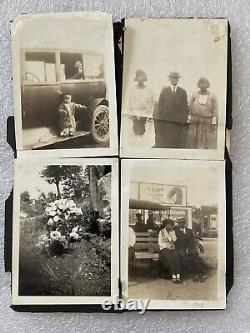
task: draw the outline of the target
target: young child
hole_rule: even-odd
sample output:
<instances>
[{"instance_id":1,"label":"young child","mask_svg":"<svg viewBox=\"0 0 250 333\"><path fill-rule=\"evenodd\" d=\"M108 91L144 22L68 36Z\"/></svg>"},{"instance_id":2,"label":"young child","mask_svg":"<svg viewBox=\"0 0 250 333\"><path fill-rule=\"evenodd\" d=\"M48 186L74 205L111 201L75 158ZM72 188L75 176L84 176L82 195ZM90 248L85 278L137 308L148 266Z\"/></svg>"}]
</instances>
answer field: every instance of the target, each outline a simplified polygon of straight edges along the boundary
<instances>
[{"instance_id":1,"label":"young child","mask_svg":"<svg viewBox=\"0 0 250 333\"><path fill-rule=\"evenodd\" d=\"M60 136L72 136L75 134L76 128L76 123L74 115L77 110L87 110L86 106L80 104L74 103L76 102L71 101L71 95L67 94L63 96L63 102L60 104L58 109L59 115L59 120Z\"/></svg>"}]
</instances>

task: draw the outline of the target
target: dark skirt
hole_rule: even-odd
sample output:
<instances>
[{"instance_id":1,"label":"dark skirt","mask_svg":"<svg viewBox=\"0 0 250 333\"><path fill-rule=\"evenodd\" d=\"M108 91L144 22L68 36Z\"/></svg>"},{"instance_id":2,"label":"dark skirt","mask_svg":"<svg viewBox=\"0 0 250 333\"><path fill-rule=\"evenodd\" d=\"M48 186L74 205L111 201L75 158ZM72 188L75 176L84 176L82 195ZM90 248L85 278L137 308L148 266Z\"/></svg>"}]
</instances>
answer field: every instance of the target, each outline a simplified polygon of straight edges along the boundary
<instances>
[{"instance_id":1,"label":"dark skirt","mask_svg":"<svg viewBox=\"0 0 250 333\"><path fill-rule=\"evenodd\" d=\"M170 250L165 248L160 251L160 260L161 268L165 271L163 272L169 271L170 275L176 274L180 273L180 261L178 251L174 249L172 250Z\"/></svg>"}]
</instances>

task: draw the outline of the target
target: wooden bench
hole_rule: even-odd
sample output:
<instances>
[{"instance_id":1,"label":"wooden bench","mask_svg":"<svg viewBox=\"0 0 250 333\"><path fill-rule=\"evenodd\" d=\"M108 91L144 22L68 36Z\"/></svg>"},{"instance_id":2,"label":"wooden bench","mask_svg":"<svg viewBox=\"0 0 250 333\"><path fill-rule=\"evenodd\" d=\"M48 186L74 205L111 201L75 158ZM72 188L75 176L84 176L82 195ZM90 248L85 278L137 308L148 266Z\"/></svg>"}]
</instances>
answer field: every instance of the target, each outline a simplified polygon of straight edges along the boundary
<instances>
[{"instance_id":1,"label":"wooden bench","mask_svg":"<svg viewBox=\"0 0 250 333\"><path fill-rule=\"evenodd\" d=\"M159 252L158 239L158 235L153 234L150 232L135 232L136 240L135 247L134 245L135 253L135 259L151 259L157 261L159 260Z\"/></svg>"}]
</instances>

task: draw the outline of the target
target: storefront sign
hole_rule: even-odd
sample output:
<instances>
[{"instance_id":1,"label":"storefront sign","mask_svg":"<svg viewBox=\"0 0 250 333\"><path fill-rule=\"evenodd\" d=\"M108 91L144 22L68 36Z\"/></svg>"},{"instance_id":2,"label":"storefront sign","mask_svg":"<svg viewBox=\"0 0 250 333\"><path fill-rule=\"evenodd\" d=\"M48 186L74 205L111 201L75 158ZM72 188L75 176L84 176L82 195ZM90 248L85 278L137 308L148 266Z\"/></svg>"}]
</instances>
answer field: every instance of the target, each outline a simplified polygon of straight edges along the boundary
<instances>
[{"instance_id":1,"label":"storefront sign","mask_svg":"<svg viewBox=\"0 0 250 333\"><path fill-rule=\"evenodd\" d=\"M130 197L136 199L149 201L153 201L158 203L165 204L180 206L186 206L187 202L186 201L186 186L168 185L163 184L145 183L141 183L131 182Z\"/></svg>"}]
</instances>

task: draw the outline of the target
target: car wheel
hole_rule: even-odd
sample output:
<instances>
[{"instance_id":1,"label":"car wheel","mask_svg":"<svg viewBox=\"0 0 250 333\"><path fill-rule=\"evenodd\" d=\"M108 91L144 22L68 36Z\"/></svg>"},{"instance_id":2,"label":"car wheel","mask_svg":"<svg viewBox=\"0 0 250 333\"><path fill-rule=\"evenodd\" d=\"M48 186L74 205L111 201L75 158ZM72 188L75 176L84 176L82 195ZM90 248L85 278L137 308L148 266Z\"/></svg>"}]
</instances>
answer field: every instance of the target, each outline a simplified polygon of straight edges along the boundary
<instances>
[{"instance_id":1,"label":"car wheel","mask_svg":"<svg viewBox=\"0 0 250 333\"><path fill-rule=\"evenodd\" d=\"M105 144L109 143L109 110L107 106L103 105L98 105L93 114L91 126L91 131L93 138L96 143Z\"/></svg>"}]
</instances>

